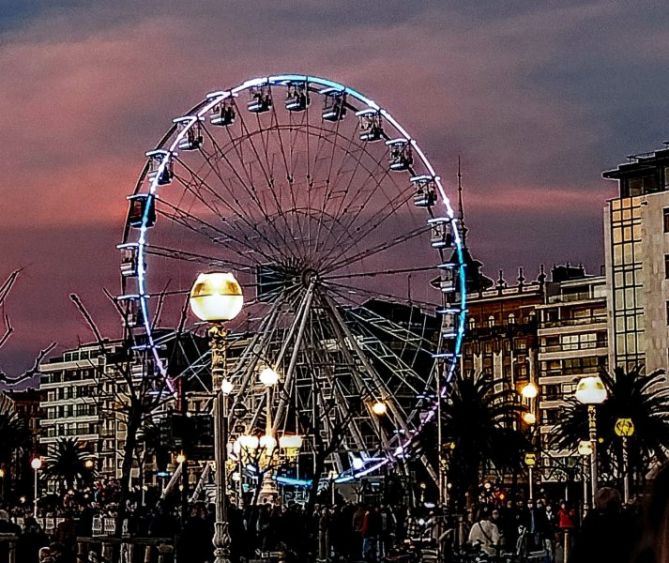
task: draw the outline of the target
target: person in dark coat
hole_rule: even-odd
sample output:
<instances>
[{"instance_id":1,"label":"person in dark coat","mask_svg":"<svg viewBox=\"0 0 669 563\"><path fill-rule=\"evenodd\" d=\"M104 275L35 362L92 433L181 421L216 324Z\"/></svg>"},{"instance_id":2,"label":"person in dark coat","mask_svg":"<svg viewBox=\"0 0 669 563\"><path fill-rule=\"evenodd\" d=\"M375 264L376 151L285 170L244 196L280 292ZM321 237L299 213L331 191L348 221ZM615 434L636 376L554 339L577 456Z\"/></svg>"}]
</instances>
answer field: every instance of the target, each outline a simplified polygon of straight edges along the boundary
<instances>
[{"instance_id":1,"label":"person in dark coat","mask_svg":"<svg viewBox=\"0 0 669 563\"><path fill-rule=\"evenodd\" d=\"M619 492L615 489L610 487L602 487L595 495L595 508L585 516L582 527L575 540L573 550L569 559L569 563L591 563L595 562L618 563L629 563L635 546L638 527L633 517L622 509L621 497Z\"/></svg>"},{"instance_id":2,"label":"person in dark coat","mask_svg":"<svg viewBox=\"0 0 669 563\"><path fill-rule=\"evenodd\" d=\"M635 554L634 563L664 563L669 560L669 464L665 464L656 475L651 495L647 500L644 512L644 522L642 535Z\"/></svg>"},{"instance_id":3,"label":"person in dark coat","mask_svg":"<svg viewBox=\"0 0 669 563\"><path fill-rule=\"evenodd\" d=\"M40 548L48 546L50 541L48 536L44 533L33 517L27 517L24 523L24 532L19 538L17 544L17 561L24 563L38 563L38 553Z\"/></svg>"}]
</instances>

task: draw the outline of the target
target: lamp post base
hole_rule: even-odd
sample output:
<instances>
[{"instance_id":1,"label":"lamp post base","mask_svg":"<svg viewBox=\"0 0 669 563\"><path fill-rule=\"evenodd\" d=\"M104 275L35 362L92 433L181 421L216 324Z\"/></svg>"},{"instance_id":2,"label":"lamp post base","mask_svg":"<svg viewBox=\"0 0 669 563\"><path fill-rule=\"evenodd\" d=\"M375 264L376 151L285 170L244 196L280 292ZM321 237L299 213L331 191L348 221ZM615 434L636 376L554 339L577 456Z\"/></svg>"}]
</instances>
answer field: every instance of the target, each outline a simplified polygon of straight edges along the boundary
<instances>
[{"instance_id":1,"label":"lamp post base","mask_svg":"<svg viewBox=\"0 0 669 563\"><path fill-rule=\"evenodd\" d=\"M229 547L230 541L230 537L228 531L228 522L215 522L215 531L213 539L214 551L214 563L230 563Z\"/></svg>"}]
</instances>

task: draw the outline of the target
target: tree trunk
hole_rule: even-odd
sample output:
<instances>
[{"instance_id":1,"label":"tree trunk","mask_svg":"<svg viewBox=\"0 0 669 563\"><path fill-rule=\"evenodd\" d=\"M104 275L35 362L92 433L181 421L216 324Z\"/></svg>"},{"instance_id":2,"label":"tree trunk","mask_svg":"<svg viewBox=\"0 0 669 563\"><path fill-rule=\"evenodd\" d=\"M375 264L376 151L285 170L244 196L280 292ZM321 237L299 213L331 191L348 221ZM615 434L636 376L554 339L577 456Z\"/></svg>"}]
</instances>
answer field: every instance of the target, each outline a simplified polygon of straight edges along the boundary
<instances>
[{"instance_id":1,"label":"tree trunk","mask_svg":"<svg viewBox=\"0 0 669 563\"><path fill-rule=\"evenodd\" d=\"M128 411L128 417L126 427L126 439L124 448L122 465L118 514L116 520L115 537L121 537L123 527L123 523L127 515L127 502L129 498L130 488L130 482L135 449L137 444L137 435L141 422L141 409L136 405L131 405Z\"/></svg>"},{"instance_id":2,"label":"tree trunk","mask_svg":"<svg viewBox=\"0 0 669 563\"><path fill-rule=\"evenodd\" d=\"M309 496L306 511L307 516L312 514L316 503L316 499L318 492L320 477L323 472L325 465L325 455L320 451L316 456L314 467L314 473L309 491Z\"/></svg>"}]
</instances>

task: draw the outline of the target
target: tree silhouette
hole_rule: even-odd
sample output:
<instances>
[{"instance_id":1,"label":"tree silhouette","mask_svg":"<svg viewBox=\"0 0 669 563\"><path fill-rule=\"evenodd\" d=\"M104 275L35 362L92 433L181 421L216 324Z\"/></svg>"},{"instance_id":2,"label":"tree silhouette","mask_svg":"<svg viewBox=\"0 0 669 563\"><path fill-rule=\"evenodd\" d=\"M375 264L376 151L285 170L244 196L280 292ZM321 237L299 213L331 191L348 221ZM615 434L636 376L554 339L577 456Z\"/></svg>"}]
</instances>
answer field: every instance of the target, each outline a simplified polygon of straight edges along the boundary
<instances>
[{"instance_id":1,"label":"tree silhouette","mask_svg":"<svg viewBox=\"0 0 669 563\"><path fill-rule=\"evenodd\" d=\"M437 446L445 448L449 459L447 474L452 487L451 501L461 503L468 493L470 501L475 499L482 473L493 468L500 471L517 469L521 467L523 453L530 448L529 442L522 432L516 428L519 415L523 409L510 389L495 393L493 380L490 374L462 374L457 371L450 384L450 388L442 406L442 444Z\"/></svg>"},{"instance_id":2,"label":"tree silhouette","mask_svg":"<svg viewBox=\"0 0 669 563\"><path fill-rule=\"evenodd\" d=\"M67 489L73 489L76 483L82 485L92 482L94 475L94 470L92 466L87 467L87 460L90 455L79 442L77 438L59 438L56 443L50 446L45 471L47 475L58 480L65 485Z\"/></svg>"}]
</instances>

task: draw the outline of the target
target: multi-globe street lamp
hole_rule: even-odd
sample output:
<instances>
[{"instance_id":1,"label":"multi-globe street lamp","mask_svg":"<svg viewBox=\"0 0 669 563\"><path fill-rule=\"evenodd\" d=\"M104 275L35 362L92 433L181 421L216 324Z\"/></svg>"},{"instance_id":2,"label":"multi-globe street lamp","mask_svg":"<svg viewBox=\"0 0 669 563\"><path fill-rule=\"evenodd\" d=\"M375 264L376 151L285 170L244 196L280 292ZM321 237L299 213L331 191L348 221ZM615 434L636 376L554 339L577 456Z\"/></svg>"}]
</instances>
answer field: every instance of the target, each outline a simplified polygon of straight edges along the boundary
<instances>
[{"instance_id":1,"label":"multi-globe street lamp","mask_svg":"<svg viewBox=\"0 0 669 563\"><path fill-rule=\"evenodd\" d=\"M228 394L224 390L231 392L233 388L225 381L226 361L225 351L226 333L224 322L234 319L243 308L243 297L241 287L235 278L231 273L216 273L199 274L191 290L190 297L190 305L193 312L198 318L210 324L209 332L211 353L212 379L212 387L214 395L214 440L216 496L216 515L215 530L213 539L215 563L229 563L229 550L230 540L227 517L226 496L226 466L228 434L227 405Z\"/></svg>"},{"instance_id":2,"label":"multi-globe street lamp","mask_svg":"<svg viewBox=\"0 0 669 563\"><path fill-rule=\"evenodd\" d=\"M595 494L597 489L598 480L597 461L597 436L596 413L596 407L604 402L607 398L607 391L600 377L598 376L588 376L579 380L575 394L576 400L587 406L588 414L588 420L589 440L591 444L590 463L591 493L591 501L594 503Z\"/></svg>"},{"instance_id":3,"label":"multi-globe street lamp","mask_svg":"<svg viewBox=\"0 0 669 563\"><path fill-rule=\"evenodd\" d=\"M34 471L34 492L33 513L33 517L37 518L38 487L38 473L42 466L42 461L40 457L34 457L31 461L31 466Z\"/></svg>"}]
</instances>

